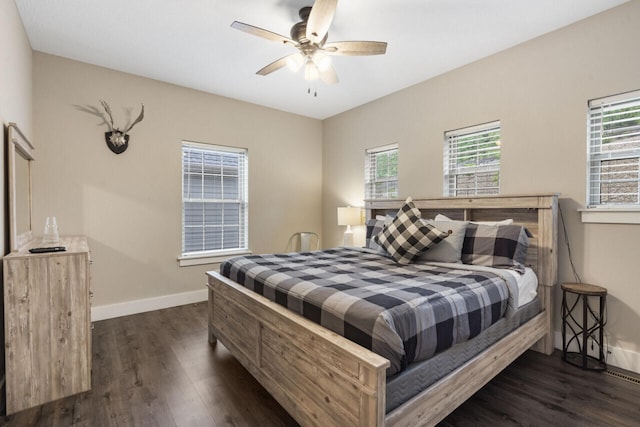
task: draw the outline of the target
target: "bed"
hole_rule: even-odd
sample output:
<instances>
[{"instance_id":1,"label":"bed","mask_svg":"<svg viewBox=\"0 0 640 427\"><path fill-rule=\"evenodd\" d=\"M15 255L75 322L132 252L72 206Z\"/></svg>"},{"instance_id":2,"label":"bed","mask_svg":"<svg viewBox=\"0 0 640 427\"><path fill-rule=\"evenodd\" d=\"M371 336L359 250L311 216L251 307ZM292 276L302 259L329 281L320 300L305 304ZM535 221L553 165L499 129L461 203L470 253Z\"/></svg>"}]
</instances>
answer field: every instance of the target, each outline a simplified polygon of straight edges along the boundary
<instances>
[{"instance_id":1,"label":"bed","mask_svg":"<svg viewBox=\"0 0 640 427\"><path fill-rule=\"evenodd\" d=\"M387 372L391 364L389 360L353 342L216 272L208 272L209 306L209 340L213 345L218 339L301 425L384 426L435 425L520 355L529 348L548 354L552 353L552 328L553 288L556 284L557 260L557 194L538 194L518 196L480 196L413 200L415 206L421 211L423 218L432 218L439 213L456 220L493 221L508 218L531 231L525 265L534 271L538 279L538 303L541 311L504 336L494 340L488 348L456 365L446 375L393 408L388 408L388 389L394 381L393 377L387 382ZM366 201L367 219L397 211L403 204L404 200Z\"/></svg>"}]
</instances>

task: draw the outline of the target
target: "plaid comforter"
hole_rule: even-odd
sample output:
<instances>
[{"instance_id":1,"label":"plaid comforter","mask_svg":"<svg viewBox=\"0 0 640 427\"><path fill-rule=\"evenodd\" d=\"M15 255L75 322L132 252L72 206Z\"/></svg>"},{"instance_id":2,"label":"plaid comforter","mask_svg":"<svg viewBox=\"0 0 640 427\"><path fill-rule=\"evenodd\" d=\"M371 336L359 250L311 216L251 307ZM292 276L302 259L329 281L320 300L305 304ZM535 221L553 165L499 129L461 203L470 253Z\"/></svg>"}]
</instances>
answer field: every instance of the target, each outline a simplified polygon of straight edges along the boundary
<instances>
[{"instance_id":1,"label":"plaid comforter","mask_svg":"<svg viewBox=\"0 0 640 427\"><path fill-rule=\"evenodd\" d=\"M283 306L365 347L390 360L387 376L399 372L412 362L427 359L436 353L475 336L505 315L509 293L507 283L499 276L489 272L447 268L430 264L412 264L404 267L384 256L355 248L337 248L323 251L236 257L225 262L220 266L221 274Z\"/></svg>"}]
</instances>

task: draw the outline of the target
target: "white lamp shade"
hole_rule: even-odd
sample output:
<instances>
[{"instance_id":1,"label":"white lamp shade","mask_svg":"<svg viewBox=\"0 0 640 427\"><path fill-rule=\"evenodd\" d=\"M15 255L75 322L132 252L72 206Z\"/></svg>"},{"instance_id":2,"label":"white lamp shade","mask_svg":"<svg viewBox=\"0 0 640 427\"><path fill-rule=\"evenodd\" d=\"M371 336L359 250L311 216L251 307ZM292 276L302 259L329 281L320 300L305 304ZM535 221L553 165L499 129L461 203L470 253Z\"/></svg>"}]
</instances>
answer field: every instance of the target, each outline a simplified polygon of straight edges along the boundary
<instances>
[{"instance_id":1,"label":"white lamp shade","mask_svg":"<svg viewBox=\"0 0 640 427\"><path fill-rule=\"evenodd\" d=\"M337 219L338 225L342 226L361 225L361 208L355 207L337 207Z\"/></svg>"}]
</instances>

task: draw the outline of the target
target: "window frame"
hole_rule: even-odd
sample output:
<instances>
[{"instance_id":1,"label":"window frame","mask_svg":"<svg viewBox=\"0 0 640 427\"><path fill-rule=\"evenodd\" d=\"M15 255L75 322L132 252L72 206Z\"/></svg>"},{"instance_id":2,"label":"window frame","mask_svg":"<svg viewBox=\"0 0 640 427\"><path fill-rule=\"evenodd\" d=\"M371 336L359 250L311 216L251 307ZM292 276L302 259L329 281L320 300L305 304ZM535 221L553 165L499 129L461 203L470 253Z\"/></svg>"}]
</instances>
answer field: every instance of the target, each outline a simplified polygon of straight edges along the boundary
<instances>
[{"instance_id":1,"label":"window frame","mask_svg":"<svg viewBox=\"0 0 640 427\"><path fill-rule=\"evenodd\" d=\"M588 168L587 173L587 208L599 207L612 208L640 208L640 168L636 169L637 176L634 180L637 186L635 203L621 203L597 201L597 197L602 197L601 190L597 189L602 183L607 181L602 179L601 165L604 161L635 159L636 163L640 163L640 146L626 150L622 149L605 151L600 148L604 145L603 140L610 136L604 136L603 123L602 117L607 115L607 111L617 111L631 107L635 107L640 119L640 90L617 95L590 100L588 104L587 155ZM640 142L640 125L636 133L637 141ZM630 131L630 136L633 137L633 131ZM594 175L598 175L598 179L594 179ZM592 172L595 168L597 173Z\"/></svg>"},{"instance_id":2,"label":"window frame","mask_svg":"<svg viewBox=\"0 0 640 427\"><path fill-rule=\"evenodd\" d=\"M640 109L640 90L634 90L618 94L592 99L587 102L586 173L586 209L580 209L582 223L640 224L640 169L637 173L637 196L638 203L601 203L596 200L596 195L602 195L599 191L595 192L594 188L602 182L601 175L594 179L593 169L599 170L595 163L610 160L635 158L640 164L640 148L630 149L625 153L623 149L618 152L613 150L605 155L602 150L598 153L598 145L602 146L602 133L594 130L594 115L602 115L605 108L617 105L619 109L623 109L625 104L634 104ZM640 133L636 136L640 138Z\"/></svg>"},{"instance_id":3,"label":"window frame","mask_svg":"<svg viewBox=\"0 0 640 427\"><path fill-rule=\"evenodd\" d=\"M399 143L394 143L372 148L365 149L364 188L365 200L378 200L393 199L399 197ZM384 153L391 153L395 151L396 154L395 175L390 175L383 179L376 179L377 171L374 160L375 156ZM395 182L395 192L391 192L387 189L384 193L377 193L375 190L376 184L387 184Z\"/></svg>"},{"instance_id":4,"label":"window frame","mask_svg":"<svg viewBox=\"0 0 640 427\"><path fill-rule=\"evenodd\" d=\"M443 157L443 195L447 197L478 195L500 195L501 145L501 123L499 119L489 122L457 129L444 132ZM494 165L468 167L466 175L472 175L476 179L479 173L497 173L498 184L492 187L478 186L476 180L476 185L471 189L464 190L464 194L460 194L463 190L457 184L460 174L460 167L454 167L455 160L459 158L457 154L453 153L456 147L457 141L463 138L493 132L497 132L498 139L496 143L498 155L497 167ZM488 149L478 149L475 151L488 151ZM494 189L495 187L495 191L486 191Z\"/></svg>"},{"instance_id":5,"label":"window frame","mask_svg":"<svg viewBox=\"0 0 640 427\"><path fill-rule=\"evenodd\" d=\"M181 229L181 255L178 259L180 266L187 266L218 262L222 261L231 256L250 253L249 247L248 234L249 229L248 216L249 205L248 200L248 150L244 148L197 142L184 140L181 145L181 208L182 212ZM211 153L240 155L240 164L238 168L238 199L218 198L192 197L189 201L185 194L186 187L185 180L186 172L185 156L188 149ZM187 228L186 219L187 210L185 204L190 202L201 203L208 203L239 204L239 214L238 245L230 248L214 249L209 249L186 251L186 232ZM224 194L224 165L220 172L221 181L219 185L221 190L220 194ZM224 219L222 219L219 227L224 227ZM203 176L208 175L204 171L200 174ZM206 227L203 216L203 226Z\"/></svg>"}]
</instances>

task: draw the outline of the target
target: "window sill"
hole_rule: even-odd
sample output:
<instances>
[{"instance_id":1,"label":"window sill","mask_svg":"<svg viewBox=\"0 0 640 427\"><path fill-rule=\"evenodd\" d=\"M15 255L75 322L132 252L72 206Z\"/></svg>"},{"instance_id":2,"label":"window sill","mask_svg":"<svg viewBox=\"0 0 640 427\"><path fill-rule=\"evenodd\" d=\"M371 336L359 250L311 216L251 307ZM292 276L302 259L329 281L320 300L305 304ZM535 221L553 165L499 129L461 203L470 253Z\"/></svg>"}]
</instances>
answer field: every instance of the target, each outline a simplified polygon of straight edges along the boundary
<instances>
[{"instance_id":1,"label":"window sill","mask_svg":"<svg viewBox=\"0 0 640 427\"><path fill-rule=\"evenodd\" d=\"M239 250L237 251L232 251L216 254L187 255L178 257L179 267L184 267L200 265L221 263L234 256L249 255L253 252L246 250Z\"/></svg>"},{"instance_id":2,"label":"window sill","mask_svg":"<svg viewBox=\"0 0 640 427\"><path fill-rule=\"evenodd\" d=\"M640 208L597 208L578 209L581 214L581 219L583 223L621 224L640 224Z\"/></svg>"}]
</instances>

